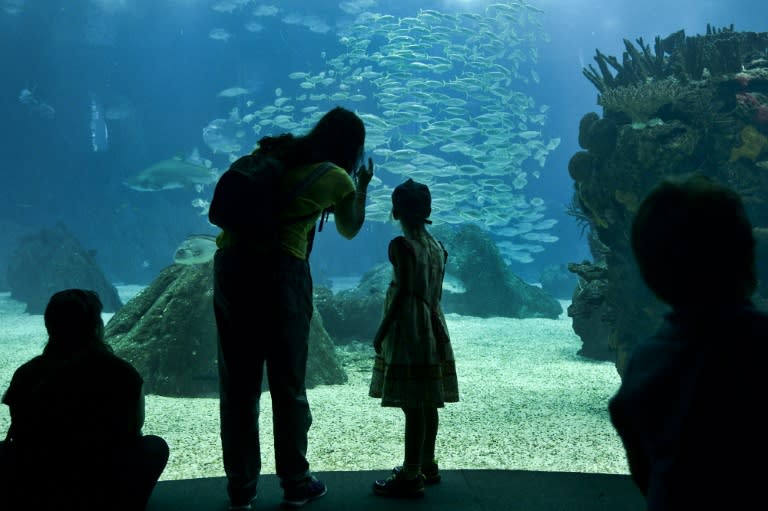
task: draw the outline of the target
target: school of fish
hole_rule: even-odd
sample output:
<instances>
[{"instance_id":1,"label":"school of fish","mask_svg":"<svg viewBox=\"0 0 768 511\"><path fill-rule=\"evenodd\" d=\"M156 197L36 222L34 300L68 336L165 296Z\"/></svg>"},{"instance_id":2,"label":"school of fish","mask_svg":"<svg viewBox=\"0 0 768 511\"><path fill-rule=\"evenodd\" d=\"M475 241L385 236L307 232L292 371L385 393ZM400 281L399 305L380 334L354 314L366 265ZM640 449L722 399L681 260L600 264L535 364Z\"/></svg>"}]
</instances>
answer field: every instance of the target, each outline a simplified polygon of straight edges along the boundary
<instances>
[{"instance_id":1,"label":"school of fish","mask_svg":"<svg viewBox=\"0 0 768 511\"><path fill-rule=\"evenodd\" d=\"M390 197L393 187L409 177L430 185L433 198L433 221L455 224L473 222L492 233L504 258L526 264L558 238L549 232L558 221L548 217L544 199L525 195L526 184L546 170L547 155L558 147L561 139L544 135L548 109L523 92L541 81L536 69L539 43L549 39L542 27L541 10L517 0L491 4L481 13L449 13L425 8L409 18L374 12L376 1L341 2L340 7L356 17L354 22L335 31L344 51L337 55L320 54L322 70L291 72L268 102L236 86L221 92L220 97L247 98L224 119L213 120L204 130L214 153L227 153L231 162L264 135L284 132L305 133L330 108L339 105L354 109L367 125L366 150L376 163L376 175L369 192L368 221L388 221L391 207ZM218 12L233 12L238 5L228 0L216 3ZM287 16L276 8L259 10L259 16Z\"/></svg>"}]
</instances>

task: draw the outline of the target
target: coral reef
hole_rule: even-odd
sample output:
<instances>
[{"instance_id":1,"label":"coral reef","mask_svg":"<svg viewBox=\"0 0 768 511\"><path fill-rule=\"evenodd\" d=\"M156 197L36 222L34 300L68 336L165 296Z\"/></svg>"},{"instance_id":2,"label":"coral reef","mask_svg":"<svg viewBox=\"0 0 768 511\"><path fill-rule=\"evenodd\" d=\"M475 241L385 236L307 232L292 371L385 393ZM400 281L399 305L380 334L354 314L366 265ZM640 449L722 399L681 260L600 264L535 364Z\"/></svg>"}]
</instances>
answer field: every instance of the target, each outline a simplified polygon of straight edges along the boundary
<instances>
[{"instance_id":1,"label":"coral reef","mask_svg":"<svg viewBox=\"0 0 768 511\"><path fill-rule=\"evenodd\" d=\"M754 126L746 125L741 132L741 145L733 148L731 154L729 161L732 162L740 158L746 158L754 162L761 153L768 141L768 138L760 133Z\"/></svg>"},{"instance_id":2,"label":"coral reef","mask_svg":"<svg viewBox=\"0 0 768 511\"><path fill-rule=\"evenodd\" d=\"M737 103L743 108L748 118L751 118L754 123L759 124L768 124L768 99L765 94L745 92L736 94ZM738 77L737 80L744 87L748 87L749 81L740 80ZM745 73L739 73L740 78L745 79L750 76Z\"/></svg>"},{"instance_id":3,"label":"coral reef","mask_svg":"<svg viewBox=\"0 0 768 511\"><path fill-rule=\"evenodd\" d=\"M606 55L597 50L594 58L598 66L598 71L591 64L583 70L584 75L594 84L600 93L616 87L635 85L651 80L663 80L673 77L682 82L705 79L711 76L737 74L751 67L766 67L761 64L766 58L765 48L768 43L768 33L742 33L734 31L733 26L721 29L714 28L708 25L706 35L686 36L682 29L664 38L656 36L653 51L640 37L636 40L638 48L624 38L625 50L621 64L616 57ZM748 72L738 78L744 82L752 78ZM611 68L615 71L615 75L611 72Z\"/></svg>"},{"instance_id":4,"label":"coral reef","mask_svg":"<svg viewBox=\"0 0 768 511\"><path fill-rule=\"evenodd\" d=\"M622 112L626 114L635 122L645 122L655 115L662 106L674 102L682 95L684 88L677 79L672 77L661 80L654 80L650 78L643 82L608 89L599 96L598 103L606 109Z\"/></svg>"},{"instance_id":5,"label":"coral reef","mask_svg":"<svg viewBox=\"0 0 768 511\"><path fill-rule=\"evenodd\" d=\"M569 311L575 332L582 338L585 352L612 353L620 375L634 345L653 332L667 309L646 288L635 266L629 240L629 232L634 213L647 192L663 178L699 172L740 192L757 233L768 229L768 154L768 33L735 32L732 27L720 30L707 27L707 34L688 37L681 31L655 40L654 51L639 38L637 47L626 40L622 63L597 51L597 70L591 66L583 72L600 92L598 104L603 107L602 117L593 111L584 115L579 126L579 143L583 150L572 155L568 171L574 182L574 200L580 220L586 221L594 261L568 267L581 278ZM761 282L754 302L767 304L768 284ZM768 236L758 237L758 255L768 251ZM758 274L768 273L768 257L758 257Z\"/></svg>"},{"instance_id":6,"label":"coral reef","mask_svg":"<svg viewBox=\"0 0 768 511\"><path fill-rule=\"evenodd\" d=\"M575 181L585 181L589 179L594 169L594 157L589 152L583 151L579 151L572 156L568 165L569 176Z\"/></svg>"}]
</instances>

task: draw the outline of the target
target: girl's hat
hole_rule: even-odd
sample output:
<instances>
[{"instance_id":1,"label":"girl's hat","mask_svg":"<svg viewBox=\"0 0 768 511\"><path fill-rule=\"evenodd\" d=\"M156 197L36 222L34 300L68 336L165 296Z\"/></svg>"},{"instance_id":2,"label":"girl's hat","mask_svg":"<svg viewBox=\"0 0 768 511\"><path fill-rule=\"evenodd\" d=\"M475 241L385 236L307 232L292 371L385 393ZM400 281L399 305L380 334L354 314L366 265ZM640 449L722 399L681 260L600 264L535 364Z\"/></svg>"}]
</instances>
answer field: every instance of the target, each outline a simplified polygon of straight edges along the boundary
<instances>
[{"instance_id":1,"label":"girl's hat","mask_svg":"<svg viewBox=\"0 0 768 511\"><path fill-rule=\"evenodd\" d=\"M432 223L428 218L431 213L431 195L428 187L424 184L409 179L396 187L392 193L393 213L398 217L413 221L419 221L430 224Z\"/></svg>"}]
</instances>

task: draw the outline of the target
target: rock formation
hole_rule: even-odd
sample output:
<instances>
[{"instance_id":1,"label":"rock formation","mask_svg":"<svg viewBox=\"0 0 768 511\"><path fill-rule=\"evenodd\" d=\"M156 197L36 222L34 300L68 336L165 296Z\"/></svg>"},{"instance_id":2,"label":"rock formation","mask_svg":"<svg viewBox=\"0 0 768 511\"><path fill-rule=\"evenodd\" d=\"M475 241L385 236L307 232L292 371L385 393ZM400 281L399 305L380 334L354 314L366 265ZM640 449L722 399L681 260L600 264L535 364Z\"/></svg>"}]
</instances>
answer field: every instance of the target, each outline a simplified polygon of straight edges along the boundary
<instances>
[{"instance_id":1,"label":"rock formation","mask_svg":"<svg viewBox=\"0 0 768 511\"><path fill-rule=\"evenodd\" d=\"M432 229L435 236L443 242L449 254L441 302L444 312L481 317L492 317L497 316L518 318L533 317L557 318L563 311L559 302L540 288L526 283L511 272L503 260L495 244L484 231L471 223L458 226L439 226ZM356 288L339 292L334 295L328 288L317 287L315 294L315 303L322 316L327 329L336 342L344 342L355 340L372 341L383 312L384 297L392 277L392 268L388 262L373 268L364 275Z\"/></svg>"},{"instance_id":2,"label":"rock formation","mask_svg":"<svg viewBox=\"0 0 768 511\"><path fill-rule=\"evenodd\" d=\"M212 262L195 265L173 265L165 268L151 284L127 303L106 325L107 342L112 346L116 354L131 362L145 379L145 392L160 395L186 397L218 395L216 328L212 305ZM306 383L308 387L324 384L340 384L346 382L346 376L336 355L334 345L324 328L319 314L315 311L311 325Z\"/></svg>"},{"instance_id":3,"label":"rock formation","mask_svg":"<svg viewBox=\"0 0 768 511\"><path fill-rule=\"evenodd\" d=\"M62 224L49 229L43 229L37 233L21 238L18 246L10 257L7 273L7 281L13 299L26 303L26 312L32 314L42 314L51 296L56 292L70 288L79 288L92 290L98 293L103 304L105 312L114 312L122 306L117 290L106 278L97 264L94 251L85 249L69 230Z\"/></svg>"}]
</instances>

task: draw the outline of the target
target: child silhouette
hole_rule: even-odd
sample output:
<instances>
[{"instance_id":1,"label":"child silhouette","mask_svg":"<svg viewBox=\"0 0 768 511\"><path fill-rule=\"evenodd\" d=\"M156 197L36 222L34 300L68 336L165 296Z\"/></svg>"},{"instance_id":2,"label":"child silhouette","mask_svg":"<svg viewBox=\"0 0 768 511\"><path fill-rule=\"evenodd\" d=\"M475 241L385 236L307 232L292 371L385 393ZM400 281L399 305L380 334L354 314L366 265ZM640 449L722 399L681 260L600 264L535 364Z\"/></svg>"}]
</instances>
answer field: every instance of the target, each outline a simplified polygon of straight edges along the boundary
<instances>
[{"instance_id":1,"label":"child silhouette","mask_svg":"<svg viewBox=\"0 0 768 511\"><path fill-rule=\"evenodd\" d=\"M376 355L369 395L381 399L382 406L402 408L405 414L405 463L395 468L391 476L374 482L373 490L376 495L403 498L416 498L424 496L424 485L440 482L440 476L435 458L435 444L438 428L438 410L446 402L458 402L458 387L453 352L440 303L447 253L440 242L433 238L425 228L431 213L431 196L427 186L410 179L396 187L392 195L392 218L400 221L404 236L398 236L390 242L388 252L395 274L386 296L384 316L374 340Z\"/></svg>"},{"instance_id":2,"label":"child silhouette","mask_svg":"<svg viewBox=\"0 0 768 511\"><path fill-rule=\"evenodd\" d=\"M628 363L620 388L609 404L610 417L623 442L633 480L646 497L648 510L697 509L749 509L762 499L762 471L746 467L766 453L761 405L766 396L765 364L768 339L768 316L754 309L750 299L756 288L755 240L740 197L734 192L699 175L680 181L664 181L643 200L632 225L631 244L641 273L649 288L672 309L655 335L637 345Z\"/></svg>"}]
</instances>

